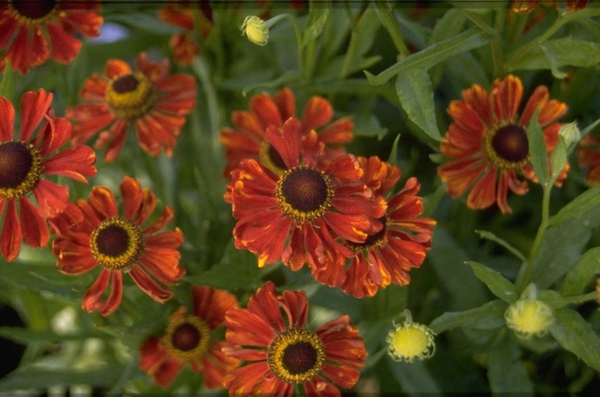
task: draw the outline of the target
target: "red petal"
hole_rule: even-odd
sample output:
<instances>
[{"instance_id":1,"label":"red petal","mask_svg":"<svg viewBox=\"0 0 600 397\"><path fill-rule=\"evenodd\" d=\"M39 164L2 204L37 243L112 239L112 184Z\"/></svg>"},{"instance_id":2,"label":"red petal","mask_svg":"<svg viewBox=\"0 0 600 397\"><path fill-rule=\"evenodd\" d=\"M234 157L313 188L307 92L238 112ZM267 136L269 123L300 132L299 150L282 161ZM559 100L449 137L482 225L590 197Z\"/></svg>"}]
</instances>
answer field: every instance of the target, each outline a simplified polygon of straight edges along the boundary
<instances>
[{"instance_id":1,"label":"red petal","mask_svg":"<svg viewBox=\"0 0 600 397\"><path fill-rule=\"evenodd\" d=\"M3 97L0 97L0 142L5 142L12 141L14 133L13 127L14 123L14 108L11 102L7 99Z\"/></svg>"},{"instance_id":2,"label":"red petal","mask_svg":"<svg viewBox=\"0 0 600 397\"><path fill-rule=\"evenodd\" d=\"M148 276L140 267L136 265L131 269L130 274L137 285L148 295L155 300L162 303L169 299L173 296L173 292L164 288L159 285Z\"/></svg>"},{"instance_id":3,"label":"red petal","mask_svg":"<svg viewBox=\"0 0 600 397\"><path fill-rule=\"evenodd\" d=\"M81 41L78 40L68 34L61 28L53 23L47 22L46 25L50 35L51 47L51 55L53 59L60 63L66 64L72 61L76 57L80 50L82 45Z\"/></svg>"},{"instance_id":4,"label":"red petal","mask_svg":"<svg viewBox=\"0 0 600 397\"><path fill-rule=\"evenodd\" d=\"M37 210L26 197L22 197L19 201L20 205L21 224L24 242L31 247L42 247L46 245L49 239L49 231L44 217L40 216ZM67 203L63 203L64 206Z\"/></svg>"},{"instance_id":5,"label":"red petal","mask_svg":"<svg viewBox=\"0 0 600 397\"><path fill-rule=\"evenodd\" d=\"M152 375L169 356L168 351L163 347L159 338L152 336L151 335L143 344L140 348L140 354L139 359L140 369Z\"/></svg>"},{"instance_id":6,"label":"red petal","mask_svg":"<svg viewBox=\"0 0 600 397\"><path fill-rule=\"evenodd\" d=\"M20 252L22 240L22 232L17 213L16 206L16 201L13 199L2 199L0 209L1 210L5 203L8 203L6 210L2 232L0 238L0 247L3 255L7 261L11 261L17 258ZM2 211L0 211L1 216Z\"/></svg>"},{"instance_id":7,"label":"red petal","mask_svg":"<svg viewBox=\"0 0 600 397\"><path fill-rule=\"evenodd\" d=\"M164 388L169 387L177 377L183 368L185 363L180 361L176 359L169 359L162 364L158 370L154 373L153 378L156 383Z\"/></svg>"},{"instance_id":8,"label":"red petal","mask_svg":"<svg viewBox=\"0 0 600 397\"><path fill-rule=\"evenodd\" d=\"M229 357L220 350L227 345L224 341L215 341L210 344L209 349L202 359L204 379L204 383L207 388L212 389L222 388L225 375L232 371L239 364L239 360L232 357Z\"/></svg>"},{"instance_id":9,"label":"red petal","mask_svg":"<svg viewBox=\"0 0 600 397\"><path fill-rule=\"evenodd\" d=\"M192 286L193 306L193 313L207 322L210 328L214 329L224 324L226 312L230 309L237 307L237 298L232 294L227 291L221 290L217 290L207 287L194 286Z\"/></svg>"},{"instance_id":10,"label":"red petal","mask_svg":"<svg viewBox=\"0 0 600 397\"><path fill-rule=\"evenodd\" d=\"M280 113L283 120L286 120L291 117L295 117L295 99L293 94L291 90L287 87L280 91L276 94L274 99L276 103Z\"/></svg>"},{"instance_id":11,"label":"red petal","mask_svg":"<svg viewBox=\"0 0 600 397\"><path fill-rule=\"evenodd\" d=\"M107 316L115 311L118 307L122 299L123 290L122 271L112 271L111 290L108 298L106 302L102 304L97 305L96 310L98 310L102 316Z\"/></svg>"},{"instance_id":12,"label":"red petal","mask_svg":"<svg viewBox=\"0 0 600 397\"><path fill-rule=\"evenodd\" d=\"M100 301L101 298L108 285L109 280L111 271L104 268L96 280L86 293L83 298L82 308L88 312L92 312L101 304Z\"/></svg>"},{"instance_id":13,"label":"red petal","mask_svg":"<svg viewBox=\"0 0 600 397\"><path fill-rule=\"evenodd\" d=\"M233 308L226 313L226 324L227 328L226 337L227 342L233 345L256 346L265 347L269 345L276 335L272 328L266 323L264 319L249 311L244 309Z\"/></svg>"},{"instance_id":14,"label":"red petal","mask_svg":"<svg viewBox=\"0 0 600 397\"><path fill-rule=\"evenodd\" d=\"M329 122L333 116L333 110L331 104L324 98L317 96L312 96L306 104L302 121L302 132L305 133L311 130L319 127Z\"/></svg>"},{"instance_id":15,"label":"red petal","mask_svg":"<svg viewBox=\"0 0 600 397\"><path fill-rule=\"evenodd\" d=\"M86 177L91 177L95 175L97 171L95 166L96 156L94 150L87 146L77 146L62 151L45 162L43 168L42 173L50 175L62 175L83 183L87 183Z\"/></svg>"},{"instance_id":16,"label":"red petal","mask_svg":"<svg viewBox=\"0 0 600 397\"><path fill-rule=\"evenodd\" d=\"M115 59L110 59L107 63L104 72L105 74L110 80L121 75L127 74L131 72L130 66L125 62L121 60Z\"/></svg>"},{"instance_id":17,"label":"red petal","mask_svg":"<svg viewBox=\"0 0 600 397\"><path fill-rule=\"evenodd\" d=\"M120 186L120 191L123 198L124 206L124 217L128 219L134 219L135 214L139 209L142 203L142 196L143 198L141 183L137 180L126 175L124 179Z\"/></svg>"},{"instance_id":18,"label":"red petal","mask_svg":"<svg viewBox=\"0 0 600 397\"><path fill-rule=\"evenodd\" d=\"M109 189L105 187L95 186L90 194L88 199L88 203L100 214L102 214L104 218L109 218L118 216L118 212L117 205L115 198L113 194Z\"/></svg>"},{"instance_id":19,"label":"red petal","mask_svg":"<svg viewBox=\"0 0 600 397\"><path fill-rule=\"evenodd\" d=\"M251 394L258 382L263 382L263 377L270 371L267 363L264 361L246 365L240 368L234 370L225 376L224 384L229 390L230 395L240 396L247 396Z\"/></svg>"},{"instance_id":20,"label":"red petal","mask_svg":"<svg viewBox=\"0 0 600 397\"><path fill-rule=\"evenodd\" d=\"M277 151L288 168L292 168L298 165L300 154L300 143L301 125L298 119L290 118L285 123L282 128L271 125L267 128L265 138Z\"/></svg>"},{"instance_id":21,"label":"red petal","mask_svg":"<svg viewBox=\"0 0 600 397\"><path fill-rule=\"evenodd\" d=\"M35 92L30 91L25 93L22 97L21 102L21 124L19 140L27 143L31 138L32 133L44 117L49 109L54 95L41 89Z\"/></svg>"},{"instance_id":22,"label":"red petal","mask_svg":"<svg viewBox=\"0 0 600 397\"><path fill-rule=\"evenodd\" d=\"M279 307L279 303L277 299L277 293L274 285L272 282L268 281L250 298L247 307L248 311L263 319L270 327L274 329L276 333L281 333L286 329Z\"/></svg>"},{"instance_id":23,"label":"red petal","mask_svg":"<svg viewBox=\"0 0 600 397\"><path fill-rule=\"evenodd\" d=\"M268 127L269 125L273 125L279 127L282 125L284 120L282 120L277 105L269 95L265 93L259 94L252 97L250 103L250 108L252 113L256 114L261 121L264 127Z\"/></svg>"}]
</instances>

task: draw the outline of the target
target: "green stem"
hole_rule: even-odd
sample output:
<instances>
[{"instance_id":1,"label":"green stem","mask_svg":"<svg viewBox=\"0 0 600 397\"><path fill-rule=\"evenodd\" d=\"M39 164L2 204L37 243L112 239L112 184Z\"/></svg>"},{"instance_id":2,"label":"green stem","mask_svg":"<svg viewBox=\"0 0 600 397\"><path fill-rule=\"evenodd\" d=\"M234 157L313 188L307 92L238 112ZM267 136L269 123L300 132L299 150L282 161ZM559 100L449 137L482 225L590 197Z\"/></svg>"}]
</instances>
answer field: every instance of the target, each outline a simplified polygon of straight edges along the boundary
<instances>
[{"instance_id":1,"label":"green stem","mask_svg":"<svg viewBox=\"0 0 600 397\"><path fill-rule=\"evenodd\" d=\"M297 53L299 69L301 73L306 77L303 60L302 41L302 35L299 27L297 22L295 18L289 14L281 14L285 17L290 20L294 30L297 42Z\"/></svg>"},{"instance_id":2,"label":"green stem","mask_svg":"<svg viewBox=\"0 0 600 397\"><path fill-rule=\"evenodd\" d=\"M391 10L385 2L375 2L376 10L382 24L387 31L391 38L400 56L400 59L408 56L410 52L404 43L404 37L400 29L396 19Z\"/></svg>"},{"instance_id":3,"label":"green stem","mask_svg":"<svg viewBox=\"0 0 600 397\"><path fill-rule=\"evenodd\" d=\"M543 237L548 226L549 217L549 211L550 193L552 189L552 184L549 183L544 186L542 206L542 219L532 246L528 260L524 263L525 268L524 272L520 273L516 283L517 290L521 291L529 284L531 275L533 268L535 259L539 250Z\"/></svg>"}]
</instances>

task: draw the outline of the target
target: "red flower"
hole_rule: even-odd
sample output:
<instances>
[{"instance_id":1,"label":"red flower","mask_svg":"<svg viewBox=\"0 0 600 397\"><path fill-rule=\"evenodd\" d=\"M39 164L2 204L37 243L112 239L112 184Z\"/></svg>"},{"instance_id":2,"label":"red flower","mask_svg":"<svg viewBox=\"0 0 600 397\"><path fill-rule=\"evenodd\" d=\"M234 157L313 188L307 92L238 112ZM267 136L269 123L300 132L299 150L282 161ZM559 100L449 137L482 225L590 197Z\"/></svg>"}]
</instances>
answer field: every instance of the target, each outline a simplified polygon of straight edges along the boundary
<instances>
[{"instance_id":1,"label":"red flower","mask_svg":"<svg viewBox=\"0 0 600 397\"><path fill-rule=\"evenodd\" d=\"M169 76L169 63L165 59L161 64L148 61L146 53L137 56L137 71L133 71L128 64L123 61L114 59L108 61L105 71L106 80L94 73L85 83L80 96L89 102L67 109L66 116L74 122L72 138L73 143L87 142L94 134L101 133L94 147L99 148L109 144L104 156L106 161L112 161L117 158L123 147L130 124L134 124L138 140L142 149L153 156L158 156L163 148L170 157L176 144L176 138L185 122L185 117L195 105L196 83L192 76L184 74L176 74Z\"/></svg>"},{"instance_id":2,"label":"red flower","mask_svg":"<svg viewBox=\"0 0 600 397\"><path fill-rule=\"evenodd\" d=\"M186 273L179 265L180 254L177 250L184 240L181 230L159 232L173 219L173 210L167 206L157 219L144 228L144 226L156 208L156 196L147 188L142 190L140 182L132 178L126 176L120 187L124 209L120 216L115 198L110 190L104 187L94 187L87 201L80 199L62 214L51 221L54 231L58 236L53 243L53 253L58 256L57 265L62 273L73 275L85 273L99 266L103 268L98 278L84 296L82 307L89 312L96 310L106 317L118 308L122 298L122 281L123 273L129 273L135 282L142 290L156 301L163 302L172 297L173 292L161 286L148 276L146 271L163 284L172 285ZM104 303L100 301L110 281L112 286L108 298Z\"/></svg>"},{"instance_id":3,"label":"red flower","mask_svg":"<svg viewBox=\"0 0 600 397\"><path fill-rule=\"evenodd\" d=\"M225 376L225 385L229 390L230 396L246 396L250 395L263 396L292 396L294 385L302 385L306 396L315 396L342 395L335 384L345 388L350 388L357 382L367 354L363 341L358 334L358 330L351 324L347 315L339 317L323 325L313 332L305 328L308 314L308 301L304 291L284 291L282 295L277 296L273 282L267 282L250 298L247 309L230 309L226 315L226 341L235 347L224 348L224 353L248 362ZM282 312L286 314L287 322L283 317Z\"/></svg>"},{"instance_id":4,"label":"red flower","mask_svg":"<svg viewBox=\"0 0 600 397\"><path fill-rule=\"evenodd\" d=\"M232 203L233 215L238 221L233 229L237 249L246 249L258 255L259 267L281 260L293 270L298 270L307 262L312 269L327 266L338 252L349 257L353 254L349 248L334 240L332 234L357 243L363 243L370 233L377 232L382 226L378 220L386 210L383 202L372 200L372 192L360 180L363 171L353 155L341 155L323 168L312 152L301 152L300 136L302 126L299 120L291 118L280 128L270 125L264 138L277 152L287 169L280 177L263 168L255 159L243 160L233 172L225 197L226 201ZM310 134L315 139L316 132L311 130Z\"/></svg>"},{"instance_id":5,"label":"red flower","mask_svg":"<svg viewBox=\"0 0 600 397\"><path fill-rule=\"evenodd\" d=\"M159 19L167 24L182 28L184 29L184 33L175 34L170 38L169 43L174 59L177 63L183 66L189 66L194 58L199 52L198 46L194 39L194 22L195 14L198 19L200 25L198 28L203 39L206 38L212 29L213 24L212 19L212 8L207 0L193 1L168 0L167 4L159 10L158 15Z\"/></svg>"},{"instance_id":6,"label":"red flower","mask_svg":"<svg viewBox=\"0 0 600 397\"><path fill-rule=\"evenodd\" d=\"M379 288L385 288L391 283L399 285L406 285L410 283L409 269L421 266L430 247L433 228L437 222L430 218L416 218L423 213L422 199L416 195L421 187L415 178L411 178L406 182L405 187L387 201L387 212L380 220L384 227L380 231L369 235L363 243L346 241L345 245L353 251L354 255L349 260L340 255L341 265L313 269L313 277L319 282L333 286L341 286L343 291L358 298L374 296ZM399 168L385 162L374 156L368 159L363 157L358 158L364 173L362 180L376 195L384 197L389 193L400 177Z\"/></svg>"},{"instance_id":7,"label":"red flower","mask_svg":"<svg viewBox=\"0 0 600 397\"><path fill-rule=\"evenodd\" d=\"M30 67L38 66L44 63L51 57L56 61L65 64L71 62L79 53L82 43L74 37L77 33L89 37L98 37L103 20L98 14L100 7L100 1L74 2L67 2L59 0L51 1L30 1L10 0L0 7L0 49L7 49L0 60L0 71L4 71L6 60L10 61L12 68L22 73L26 73ZM47 38L51 39L49 44Z\"/></svg>"},{"instance_id":8,"label":"red flower","mask_svg":"<svg viewBox=\"0 0 600 397\"><path fill-rule=\"evenodd\" d=\"M467 206L472 209L483 209L497 203L502 213L510 213L511 209L507 202L508 189L519 195L525 194L528 190L527 181L519 179L519 173L536 183L536 178L530 163L527 133L527 127L537 107L541 107L537 122L542 126L549 157L558 140L558 132L561 126L556 120L567 112L567 105L555 100L548 100L549 95L547 87L541 86L537 87L523 109L520 118L516 115L522 99L523 89L520 78L510 75L502 80L496 80L489 95L482 86L476 85L462 92L463 100L451 101L448 112L454 121L450 126L441 147L442 154L452 160L438 168L438 173L443 182L447 183L447 191L450 196L455 198L470 190L467 199ZM556 181L556 186L561 186L568 170L568 163L561 175Z\"/></svg>"},{"instance_id":9,"label":"red flower","mask_svg":"<svg viewBox=\"0 0 600 397\"><path fill-rule=\"evenodd\" d=\"M513 12L521 13L525 13L533 11L540 3L548 3L545 5L554 5L554 7L558 9L560 4L555 0L550 1L534 0L512 0L511 4L511 8ZM565 0L565 6L567 11L571 12L579 10L586 8L589 3L589 0ZM552 3L554 4L547 4Z\"/></svg>"},{"instance_id":10,"label":"red flower","mask_svg":"<svg viewBox=\"0 0 600 397\"><path fill-rule=\"evenodd\" d=\"M173 382L185 365L189 363L194 371L203 374L205 387L211 389L222 388L224 376L232 370L239 364L239 360L226 355L220 350L230 344L222 340L216 340L213 331L221 329L224 325L226 312L230 309L237 307L236 297L228 292L194 285L191 290L193 298L193 309L191 314L186 314L186 310L183 306L169 318L169 326L161 338L153 336L146 340L140 350L140 368L151 375L157 384L166 388Z\"/></svg>"},{"instance_id":11,"label":"red flower","mask_svg":"<svg viewBox=\"0 0 600 397\"><path fill-rule=\"evenodd\" d=\"M235 111L232 115L232 122L238 129L224 128L220 131L220 141L226 148L225 155L227 163L222 175L229 180L231 171L244 159L250 158L260 161L261 165L278 174L282 174L287 169L279 155L265 139L266 128L270 125L280 127L291 117L296 117L295 99L291 90L285 88L272 98L269 94L264 93L253 96L250 101L250 112L244 111ZM323 161L328 162L345 152L342 145L351 142L354 136L352 130L354 125L350 119L345 117L331 123L333 112L331 105L325 98L314 96L309 99L306 105L301 123L301 131L304 136L311 130L326 126L317 133L318 140L326 145Z\"/></svg>"},{"instance_id":12,"label":"red flower","mask_svg":"<svg viewBox=\"0 0 600 397\"><path fill-rule=\"evenodd\" d=\"M41 247L46 245L49 239L49 232L46 220L55 216L64 211L67 205L69 195L68 186L59 186L41 177L45 175L61 175L87 184L86 178L96 174L94 150L86 146L81 146L60 150L69 138L71 131L71 125L65 118L56 118L50 107L54 95L41 89L36 92L27 92L21 98L20 133L15 141L14 121L15 117L13 105L4 97L0 97L0 222L1 226L0 249L5 259L10 262L19 256L22 241L32 247ZM37 202L37 209L29 199L31 192ZM41 122L41 127L35 132Z\"/></svg>"},{"instance_id":13,"label":"red flower","mask_svg":"<svg viewBox=\"0 0 600 397\"><path fill-rule=\"evenodd\" d=\"M580 167L588 167L586 174L586 181L590 186L594 186L600 183L600 137L596 137L591 135L585 135L580 141L577 153L579 160Z\"/></svg>"}]
</instances>

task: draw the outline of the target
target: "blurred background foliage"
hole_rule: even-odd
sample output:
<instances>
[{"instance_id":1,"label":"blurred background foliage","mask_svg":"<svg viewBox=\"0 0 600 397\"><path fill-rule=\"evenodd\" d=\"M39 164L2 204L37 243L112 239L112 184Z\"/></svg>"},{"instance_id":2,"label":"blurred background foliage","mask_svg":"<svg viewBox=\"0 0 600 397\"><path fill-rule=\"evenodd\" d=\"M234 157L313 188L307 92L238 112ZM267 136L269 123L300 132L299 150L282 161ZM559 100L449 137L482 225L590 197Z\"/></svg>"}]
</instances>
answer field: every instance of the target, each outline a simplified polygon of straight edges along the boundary
<instances>
[{"instance_id":1,"label":"blurred background foliage","mask_svg":"<svg viewBox=\"0 0 600 397\"><path fill-rule=\"evenodd\" d=\"M538 84L548 86L552 98L569 104L569 112L561 121L577 121L582 130L600 117L600 13L593 1L581 17L564 22L542 47L531 48L515 61L514 55L549 31L563 15L553 7L544 7L542 19L523 34L523 28L535 15L510 13L508 1L470 3L466 10L464 2L404 1L370 5L366 2L310 2L297 10L278 0L258 8L254 5L212 4L214 28L205 40L196 33L201 53L188 68L171 61L171 69L195 75L199 84L196 108L188 118L172 157L151 158L139 149L133 133L118 160L108 164L98 155L98 173L87 186L69 182L72 198L86 197L94 184L116 189L125 175L134 176L154 191L162 204L175 208L175 222L186 236L181 263L188 270L173 299L161 306L144 294L126 276L124 299L118 311L108 317L82 312L81 298L97 272L74 278L58 273L51 250L24 248L19 259L10 264L0 259L0 308L3 366L0 393L26 389L33 395L66 392L109 396L169 393L179 388L191 394L202 389L202 379L187 368L169 389L163 390L138 368L138 350L145 337L164 329L168 316L181 305L190 306L189 282L235 292L242 305L266 279L274 280L279 288L307 290L311 305L310 322L318 324L336 315L348 313L366 341L369 358L354 392L361 396L382 393L427 393L520 392L524 395L589 392L600 389L598 350L594 369L560 346L553 335L526 340L518 339L502 320L506 304L497 300L465 261L480 263L511 281L516 279L521 261L493 240L475 232L484 229L527 254L541 220L542 187L533 184L527 196L509 196L513 214L503 216L496 207L481 211L468 210L463 199L449 199L435 171L440 160L439 143L451 120L445 111L450 100L460 99L461 91L476 83L489 88L494 79L513 72L523 80L526 98ZM307 268L295 273L280 264L259 269L252 253L234 250L231 233L234 223L229 205L223 201L226 182L220 175L225 163L218 137L219 128L231 125L231 111L247 109L251 95L264 91L273 93L284 87L292 88L300 112L311 95L322 95L332 103L336 117L352 116L356 137L347 152L365 156L377 155L398 165L402 171L401 187L408 177L417 176L428 215L437 220L431 251L422 267L411 272L412 282L406 288L392 285L372 298L357 299L313 281ZM94 72L101 73L108 59L117 58L133 62L137 53L146 51L153 60L170 56L168 37L180 30L157 19L158 4L107 3L101 11L105 21L100 39L86 41L78 57L69 66L50 62L21 75L2 76L14 102L26 91L43 88L54 93L55 114L63 116L66 107L76 105L83 82ZM557 290L568 270L587 249L600 246L598 208L592 208L549 230L541 255L543 270L550 261L565 267L542 288ZM477 310L453 327L438 319L437 354L427 362L395 363L385 353L385 336L405 308L410 309L416 322L428 324L445 313ZM247 15L288 13L296 19L306 39L304 66L298 64L296 35L286 18L271 28L268 46L258 47L241 36L239 27ZM551 215L587 190L584 175L573 152L570 156L571 170L563 188L551 190ZM595 301L572 306L597 334L600 330L600 312ZM392 31L398 28L409 55L401 58ZM592 278L573 295L593 291Z\"/></svg>"}]
</instances>

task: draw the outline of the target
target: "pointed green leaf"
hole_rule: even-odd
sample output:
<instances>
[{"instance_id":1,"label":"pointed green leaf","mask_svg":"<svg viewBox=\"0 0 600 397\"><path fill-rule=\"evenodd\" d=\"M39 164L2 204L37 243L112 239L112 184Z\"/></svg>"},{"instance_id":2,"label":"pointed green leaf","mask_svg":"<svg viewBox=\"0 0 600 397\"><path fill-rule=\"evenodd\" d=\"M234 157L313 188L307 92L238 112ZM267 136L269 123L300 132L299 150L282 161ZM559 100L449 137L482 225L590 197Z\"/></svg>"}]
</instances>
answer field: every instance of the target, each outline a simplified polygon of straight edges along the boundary
<instances>
[{"instance_id":1,"label":"pointed green leaf","mask_svg":"<svg viewBox=\"0 0 600 397\"><path fill-rule=\"evenodd\" d=\"M398 158L397 160L398 147L401 135L399 133L394 140L393 144L392 145L392 149L389 156L387 160L388 163L398 166Z\"/></svg>"},{"instance_id":2,"label":"pointed green leaf","mask_svg":"<svg viewBox=\"0 0 600 397\"><path fill-rule=\"evenodd\" d=\"M0 328L0 336L21 343L26 344L36 342L55 342L71 340L80 340L88 338L103 338L107 336L96 331L92 331L64 334L57 334L51 331L40 331L29 328L4 326Z\"/></svg>"},{"instance_id":3,"label":"pointed green leaf","mask_svg":"<svg viewBox=\"0 0 600 397\"><path fill-rule=\"evenodd\" d=\"M491 269L480 263L469 261L465 261L467 265L471 266L475 274L481 281L485 283L493 294L507 303L514 303L518 298L518 294L515 286L498 272Z\"/></svg>"},{"instance_id":4,"label":"pointed green leaf","mask_svg":"<svg viewBox=\"0 0 600 397\"><path fill-rule=\"evenodd\" d=\"M124 366L113 364L108 366L92 370L79 370L71 368L67 369L52 369L32 367L22 367L0 380L0 392L4 392L28 389L45 389L49 387L59 385L68 386L78 384L97 386L109 386L117 382L123 372Z\"/></svg>"},{"instance_id":5,"label":"pointed green leaf","mask_svg":"<svg viewBox=\"0 0 600 397\"><path fill-rule=\"evenodd\" d=\"M554 149L551 156L551 168L552 172L549 183L553 184L556 179L560 174L564 167L567 161L567 150L564 139L560 136L557 144Z\"/></svg>"},{"instance_id":6,"label":"pointed green leaf","mask_svg":"<svg viewBox=\"0 0 600 397\"><path fill-rule=\"evenodd\" d=\"M368 80L371 85L380 85L385 83L397 74L404 73L411 69L422 69L426 70L439 63L459 53L483 46L493 38L476 27L473 27L465 32L433 45L403 59L376 76L370 73L365 71Z\"/></svg>"},{"instance_id":7,"label":"pointed green leaf","mask_svg":"<svg viewBox=\"0 0 600 397\"><path fill-rule=\"evenodd\" d=\"M550 333L565 349L575 354L589 366L597 371L600 371L600 338L592 328L576 311L566 308L562 308L554 311L555 322L549 326Z\"/></svg>"},{"instance_id":8,"label":"pointed green leaf","mask_svg":"<svg viewBox=\"0 0 600 397\"><path fill-rule=\"evenodd\" d=\"M518 393L519 396L526 396L533 395L533 383L529 378L523 362L520 357L520 349L508 333L504 333L504 335L496 345L491 349L490 356L488 363L488 378L492 395L499 395L507 393Z\"/></svg>"},{"instance_id":9,"label":"pointed green leaf","mask_svg":"<svg viewBox=\"0 0 600 397\"><path fill-rule=\"evenodd\" d=\"M315 20L305 29L304 34L302 41L302 46L306 46L310 42L314 40L321 35L329 17L330 11L330 7L324 7L320 6L317 12L314 6L311 6L310 15L311 13L311 21ZM316 14L318 17L315 18Z\"/></svg>"},{"instance_id":10,"label":"pointed green leaf","mask_svg":"<svg viewBox=\"0 0 600 397\"><path fill-rule=\"evenodd\" d=\"M446 312L432 321L429 326L432 330L438 334L458 327L464 328L485 329L492 329L501 327L505 324L504 313L508 305L503 300L493 300L479 307L473 309L460 312Z\"/></svg>"},{"instance_id":11,"label":"pointed green leaf","mask_svg":"<svg viewBox=\"0 0 600 397\"><path fill-rule=\"evenodd\" d=\"M398 75L396 82L396 90L402 106L411 120L425 132L430 137L438 141L442 140L437 124L434 104L433 91L429 75L425 69L411 69Z\"/></svg>"},{"instance_id":12,"label":"pointed green leaf","mask_svg":"<svg viewBox=\"0 0 600 397\"><path fill-rule=\"evenodd\" d=\"M522 262L526 262L525 256L516 248L506 241L498 237L494 234L488 231L478 230L474 232L478 233L481 238L489 240L494 242L500 245L506 249L518 258Z\"/></svg>"},{"instance_id":13,"label":"pointed green leaf","mask_svg":"<svg viewBox=\"0 0 600 397\"><path fill-rule=\"evenodd\" d=\"M462 30L467 18L458 8L451 8L436 22L428 42L430 45L444 40L444 39L458 35Z\"/></svg>"},{"instance_id":14,"label":"pointed green leaf","mask_svg":"<svg viewBox=\"0 0 600 397\"><path fill-rule=\"evenodd\" d=\"M528 136L529 152L531 159L531 163L533 167L540 184L544 186L547 184L549 176L546 144L543 135L542 129L538 121L538 117L541 109L539 105L532 117L528 127L528 131L527 136Z\"/></svg>"},{"instance_id":15,"label":"pointed green leaf","mask_svg":"<svg viewBox=\"0 0 600 397\"><path fill-rule=\"evenodd\" d=\"M563 296L571 296L581 294L600 269L600 247L595 247L585 252L579 259L567 274L561 286L560 291Z\"/></svg>"},{"instance_id":16,"label":"pointed green leaf","mask_svg":"<svg viewBox=\"0 0 600 397\"><path fill-rule=\"evenodd\" d=\"M557 225L575 217L585 216L590 211L597 208L600 203L600 184L587 190L573 200L563 208L549 220L548 225Z\"/></svg>"},{"instance_id":17,"label":"pointed green leaf","mask_svg":"<svg viewBox=\"0 0 600 397\"><path fill-rule=\"evenodd\" d=\"M533 48L510 66L509 70L530 70L549 69L554 71L561 67L566 66L591 67L600 63L600 44L571 37L564 37L545 41L544 43Z\"/></svg>"}]
</instances>

